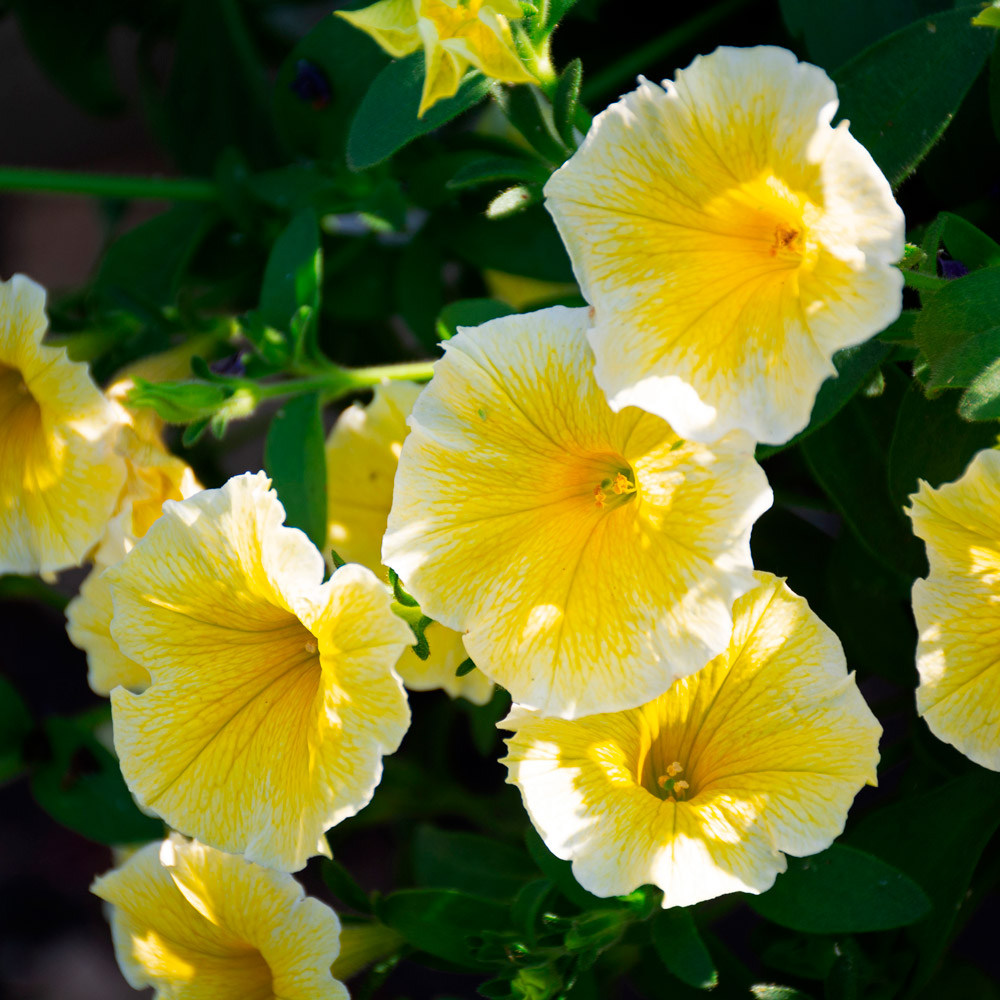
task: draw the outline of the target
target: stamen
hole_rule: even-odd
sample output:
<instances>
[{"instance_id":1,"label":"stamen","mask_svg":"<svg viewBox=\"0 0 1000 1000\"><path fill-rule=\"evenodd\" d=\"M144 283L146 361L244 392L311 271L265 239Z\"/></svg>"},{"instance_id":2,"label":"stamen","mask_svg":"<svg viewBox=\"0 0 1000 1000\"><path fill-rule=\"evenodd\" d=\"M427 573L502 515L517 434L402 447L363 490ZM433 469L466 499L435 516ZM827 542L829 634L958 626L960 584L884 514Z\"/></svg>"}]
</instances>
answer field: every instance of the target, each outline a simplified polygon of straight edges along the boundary
<instances>
[{"instance_id":1,"label":"stamen","mask_svg":"<svg viewBox=\"0 0 1000 1000\"><path fill-rule=\"evenodd\" d=\"M674 777L683 771L683 766L679 762L675 761L667 767L667 773L670 777Z\"/></svg>"},{"instance_id":2,"label":"stamen","mask_svg":"<svg viewBox=\"0 0 1000 1000\"><path fill-rule=\"evenodd\" d=\"M318 648L316 641L311 639L305 642L304 647L305 651L311 655L316 653Z\"/></svg>"},{"instance_id":3,"label":"stamen","mask_svg":"<svg viewBox=\"0 0 1000 1000\"><path fill-rule=\"evenodd\" d=\"M775 227L775 238L770 251L770 256L776 256L779 251L795 249L793 245L799 236L801 231L786 223L782 222Z\"/></svg>"},{"instance_id":4,"label":"stamen","mask_svg":"<svg viewBox=\"0 0 1000 1000\"><path fill-rule=\"evenodd\" d=\"M634 491L636 487L621 473L617 473L613 482L613 491L617 494L621 494Z\"/></svg>"},{"instance_id":5,"label":"stamen","mask_svg":"<svg viewBox=\"0 0 1000 1000\"><path fill-rule=\"evenodd\" d=\"M595 505L599 508L604 508L606 499L606 496L600 485L594 488Z\"/></svg>"},{"instance_id":6,"label":"stamen","mask_svg":"<svg viewBox=\"0 0 1000 1000\"><path fill-rule=\"evenodd\" d=\"M684 770L680 762L674 761L667 767L666 772L657 779L657 786L665 792L665 797L673 802L681 798L684 791L690 788L690 784L686 781L678 779L678 775Z\"/></svg>"}]
</instances>

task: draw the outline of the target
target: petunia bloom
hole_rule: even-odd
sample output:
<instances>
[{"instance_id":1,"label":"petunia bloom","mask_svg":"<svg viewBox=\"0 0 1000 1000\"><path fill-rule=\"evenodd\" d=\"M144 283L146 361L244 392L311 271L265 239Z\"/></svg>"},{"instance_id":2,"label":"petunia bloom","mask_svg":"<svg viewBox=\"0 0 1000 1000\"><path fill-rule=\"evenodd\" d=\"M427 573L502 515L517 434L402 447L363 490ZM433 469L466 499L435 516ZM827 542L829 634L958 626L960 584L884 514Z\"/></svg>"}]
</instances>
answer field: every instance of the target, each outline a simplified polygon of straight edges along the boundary
<instances>
[{"instance_id":1,"label":"petunia bloom","mask_svg":"<svg viewBox=\"0 0 1000 1000\"><path fill-rule=\"evenodd\" d=\"M94 555L94 567L67 608L67 632L72 642L87 653L89 686L98 694L107 695L120 684L134 690L142 690L150 683L146 670L123 654L111 636L110 626L113 613L111 593L105 570L122 559L160 515L163 501L186 499L202 489L190 467L166 449L162 440L163 423L152 410L131 411L125 404L132 381L126 378L112 385L106 395L119 412L121 423L114 450L125 463L126 479L114 514Z\"/></svg>"},{"instance_id":2,"label":"petunia bloom","mask_svg":"<svg viewBox=\"0 0 1000 1000\"><path fill-rule=\"evenodd\" d=\"M393 381L376 387L369 405L352 404L341 413L326 442L328 506L328 550L334 550L343 560L362 564L387 581L389 573L381 563L380 551L392 502L393 483L403 442L408 432L407 419L422 387L405 381ZM476 704L486 704L493 694L493 684L479 670L457 677L456 668L468 657L460 635L434 622L427 630L429 657L421 661L411 646L404 651L396 668L410 690L444 689L451 698L462 697Z\"/></svg>"},{"instance_id":3,"label":"petunia bloom","mask_svg":"<svg viewBox=\"0 0 1000 1000\"><path fill-rule=\"evenodd\" d=\"M116 956L124 977L136 990L152 986L158 1000L348 1000L348 989L330 973L340 950L340 922L332 910L318 900L304 896L301 886L289 874L273 871L174 834L165 841L146 845L118 868L96 879L91 890L111 905L111 923Z\"/></svg>"},{"instance_id":4,"label":"petunia bloom","mask_svg":"<svg viewBox=\"0 0 1000 1000\"><path fill-rule=\"evenodd\" d=\"M592 377L593 359L586 342L588 310L556 307L464 329L448 343L431 381L415 405L401 455L383 556L430 617L464 634L465 645L478 667L523 705L566 718L634 707L663 692L676 678L697 670L726 646L732 626L732 601L754 585L748 537L754 520L771 504L771 494L748 437L739 431L710 447L680 439L662 419L634 408L613 412Z\"/></svg>"},{"instance_id":5,"label":"petunia bloom","mask_svg":"<svg viewBox=\"0 0 1000 1000\"><path fill-rule=\"evenodd\" d=\"M830 127L838 103L835 85L824 72L778 47L721 48L658 86L640 77L640 86L598 116L580 149L546 184L547 205L568 248L584 296L597 310L590 338L596 357L596 377L615 411L631 404L662 416L684 437L710 441L740 427L762 442L783 443L807 425L820 383L836 372L831 359L837 350L866 341L900 315L903 277L893 265L902 255L904 220L887 181L867 151L849 134L847 122Z\"/></svg>"},{"instance_id":6,"label":"petunia bloom","mask_svg":"<svg viewBox=\"0 0 1000 1000\"><path fill-rule=\"evenodd\" d=\"M728 649L695 675L681 679L661 696L637 709L569 721L541 718L516 707L500 727L516 732L508 742L508 781L518 786L532 822L554 855L573 862L573 873L582 886L598 896L620 895L648 883L662 888L664 907L690 905L731 891L762 893L787 866L783 852L802 857L826 849L842 830L849 807L862 785L874 783L881 729L849 675L839 641L798 596L771 574L757 573L757 586L734 604L734 631Z\"/></svg>"},{"instance_id":7,"label":"petunia bloom","mask_svg":"<svg viewBox=\"0 0 1000 1000\"><path fill-rule=\"evenodd\" d=\"M516 0L381 0L374 4L356 11L336 11L338 15L368 34L387 52L395 58L402 58L422 48L425 56L425 77L418 114L421 118L437 101L454 96L468 67L473 66L490 78L509 83L532 83L536 80L517 56L508 21L524 16L521 6Z\"/></svg>"},{"instance_id":8,"label":"petunia bloom","mask_svg":"<svg viewBox=\"0 0 1000 1000\"><path fill-rule=\"evenodd\" d=\"M393 666L412 638L409 628L392 613L385 588L368 569L353 564L341 567L323 584L323 557L301 531L283 526L284 510L262 474L235 477L219 490L205 490L184 501L164 503L163 514L122 561L107 571L115 609L110 632L123 653L148 671L151 685L139 695L118 686L111 694L115 745L126 781L139 802L175 828L213 846L284 871L302 867L310 855L326 851L323 832L365 806L380 778L382 755L395 751L410 721L405 692Z\"/></svg>"},{"instance_id":9,"label":"petunia bloom","mask_svg":"<svg viewBox=\"0 0 1000 1000\"><path fill-rule=\"evenodd\" d=\"M0 573L49 573L81 564L101 536L115 508L125 476L123 461L112 450L119 427L118 414L92 381L84 364L68 360L66 349L44 346L41 341L47 326L44 289L26 277L16 274L9 282L0 282L0 525Z\"/></svg>"},{"instance_id":10,"label":"petunia bloom","mask_svg":"<svg viewBox=\"0 0 1000 1000\"><path fill-rule=\"evenodd\" d=\"M930 570L928 577L913 583L913 607L919 635L916 657L920 680L916 696L918 710L934 734L985 768L1000 770L1000 667L995 654L997 634L1000 630L1000 452L988 449L977 454L959 480L935 489L921 481L908 510L915 534L925 541Z\"/></svg>"}]
</instances>

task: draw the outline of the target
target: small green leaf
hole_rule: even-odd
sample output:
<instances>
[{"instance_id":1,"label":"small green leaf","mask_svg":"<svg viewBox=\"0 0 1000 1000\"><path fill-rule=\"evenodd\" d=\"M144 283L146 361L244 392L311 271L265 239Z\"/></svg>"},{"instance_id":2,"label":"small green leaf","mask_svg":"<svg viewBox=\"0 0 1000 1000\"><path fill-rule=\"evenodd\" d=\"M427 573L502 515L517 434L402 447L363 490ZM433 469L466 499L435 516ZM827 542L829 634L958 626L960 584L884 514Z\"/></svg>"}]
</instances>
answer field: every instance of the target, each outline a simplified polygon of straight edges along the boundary
<instances>
[{"instance_id":1,"label":"small green leaf","mask_svg":"<svg viewBox=\"0 0 1000 1000\"><path fill-rule=\"evenodd\" d=\"M894 187L900 185L942 135L983 66L996 38L990 31L972 26L971 18L980 8L975 5L928 16L878 41L832 74L840 99L840 115L851 121L851 132L871 154Z\"/></svg>"},{"instance_id":2,"label":"small green leaf","mask_svg":"<svg viewBox=\"0 0 1000 1000\"><path fill-rule=\"evenodd\" d=\"M476 665L471 658L466 658L456 669L455 676L460 677L465 676L476 669Z\"/></svg>"},{"instance_id":3,"label":"small green leaf","mask_svg":"<svg viewBox=\"0 0 1000 1000\"><path fill-rule=\"evenodd\" d=\"M43 731L47 741L47 760L34 767L30 782L32 794L41 807L59 823L93 841L110 845L135 843L163 836L162 822L140 812L128 790L115 758L93 735L83 722L68 718L50 717L45 723Z\"/></svg>"},{"instance_id":4,"label":"small green leaf","mask_svg":"<svg viewBox=\"0 0 1000 1000\"><path fill-rule=\"evenodd\" d=\"M884 930L912 924L927 916L931 909L931 902L922 888L907 875L875 857L860 850L836 844L822 853L801 859L788 857L788 871L778 876L773 887L761 896L747 896L747 902L757 913L782 926L809 933L830 934Z\"/></svg>"},{"instance_id":5,"label":"small green leaf","mask_svg":"<svg viewBox=\"0 0 1000 1000\"><path fill-rule=\"evenodd\" d=\"M478 72L469 72L463 80L455 96L438 102L419 119L417 115L424 78L424 54L419 52L400 60L393 61L380 72L363 98L351 124L347 142L347 161L352 170L363 170L382 162L408 143L438 128L483 100L489 91L489 80Z\"/></svg>"},{"instance_id":6,"label":"small green leaf","mask_svg":"<svg viewBox=\"0 0 1000 1000\"><path fill-rule=\"evenodd\" d=\"M970 270L1000 265L1000 244L970 222L960 216L950 213L940 213L945 220L943 242L951 257L961 262Z\"/></svg>"},{"instance_id":7,"label":"small green leaf","mask_svg":"<svg viewBox=\"0 0 1000 1000\"><path fill-rule=\"evenodd\" d=\"M336 898L351 908L363 913L372 913L372 905L369 897L343 865L334 859L328 858L321 858L320 873L326 885Z\"/></svg>"},{"instance_id":8,"label":"small green leaf","mask_svg":"<svg viewBox=\"0 0 1000 1000\"><path fill-rule=\"evenodd\" d=\"M790 987L772 984L756 984L750 987L750 994L757 1000L812 1000L810 995Z\"/></svg>"},{"instance_id":9,"label":"small green leaf","mask_svg":"<svg viewBox=\"0 0 1000 1000\"><path fill-rule=\"evenodd\" d=\"M291 334L291 355L297 359L303 356L316 357L315 326L319 313L322 276L322 256L318 221L313 208L305 208L295 215L274 243L265 269L257 315L264 326ZM303 307L308 309L303 322L293 323Z\"/></svg>"},{"instance_id":10,"label":"small green leaf","mask_svg":"<svg viewBox=\"0 0 1000 1000\"><path fill-rule=\"evenodd\" d=\"M628 922L628 916L621 910L602 909L589 911L574 919L564 938L565 947L569 952L592 951L598 952L613 946L621 937Z\"/></svg>"},{"instance_id":11,"label":"small green leaf","mask_svg":"<svg viewBox=\"0 0 1000 1000\"><path fill-rule=\"evenodd\" d=\"M455 190L474 187L496 181L518 181L544 183L550 177L550 170L537 161L507 156L489 156L465 164L459 168L447 182L447 188Z\"/></svg>"},{"instance_id":12,"label":"small green leaf","mask_svg":"<svg viewBox=\"0 0 1000 1000\"><path fill-rule=\"evenodd\" d=\"M559 78L553 100L553 120L557 133L568 148L572 149L576 147L575 121L578 108L583 72L581 60L577 57L566 66Z\"/></svg>"},{"instance_id":13,"label":"small green leaf","mask_svg":"<svg viewBox=\"0 0 1000 1000\"><path fill-rule=\"evenodd\" d=\"M547 103L535 86L520 85L504 90L501 105L509 121L532 147L545 159L556 166L565 160L569 150L563 141L554 130L554 126L546 113Z\"/></svg>"},{"instance_id":14,"label":"small green leaf","mask_svg":"<svg viewBox=\"0 0 1000 1000\"><path fill-rule=\"evenodd\" d=\"M826 380L821 386L815 401L809 423L806 428L782 445L760 445L756 450L756 458L762 459L794 445L813 433L833 418L868 381L888 355L890 346L877 337L865 343L838 351L832 359L838 374Z\"/></svg>"},{"instance_id":15,"label":"small green leaf","mask_svg":"<svg viewBox=\"0 0 1000 1000\"><path fill-rule=\"evenodd\" d=\"M286 526L301 528L321 551L326 542L327 524L325 441L319 396L314 393L291 399L277 412L272 420L265 443L265 466L286 512Z\"/></svg>"},{"instance_id":16,"label":"small green leaf","mask_svg":"<svg viewBox=\"0 0 1000 1000\"><path fill-rule=\"evenodd\" d=\"M1000 28L1000 8L994 3L984 9L973 18L972 23L975 25L996 28Z\"/></svg>"},{"instance_id":17,"label":"small green leaf","mask_svg":"<svg viewBox=\"0 0 1000 1000\"><path fill-rule=\"evenodd\" d=\"M475 327L490 320L514 314L517 310L503 302L488 298L461 299L444 307L437 320L437 331L441 340L448 340L457 333L459 327Z\"/></svg>"},{"instance_id":18,"label":"small green leaf","mask_svg":"<svg viewBox=\"0 0 1000 1000\"><path fill-rule=\"evenodd\" d=\"M668 970L682 982L696 989L707 990L713 989L718 984L718 975L711 957L699 934L689 910L685 908L673 908L662 911L654 917L652 925L652 939L658 955Z\"/></svg>"},{"instance_id":19,"label":"small green leaf","mask_svg":"<svg viewBox=\"0 0 1000 1000\"><path fill-rule=\"evenodd\" d=\"M380 921L398 932L414 947L459 965L470 968L483 968L483 963L476 957L477 939L485 932L501 932L509 929L508 906L480 896L449 889L413 889L396 892L376 900L375 915Z\"/></svg>"},{"instance_id":20,"label":"small green leaf","mask_svg":"<svg viewBox=\"0 0 1000 1000\"><path fill-rule=\"evenodd\" d=\"M512 900L529 881L537 876L536 868L522 849L473 833L443 831L428 825L422 825L417 828L413 841L414 878L418 885L430 888L446 888L469 892L492 899Z\"/></svg>"},{"instance_id":21,"label":"small green leaf","mask_svg":"<svg viewBox=\"0 0 1000 1000\"><path fill-rule=\"evenodd\" d=\"M152 383L136 377L134 388L129 392L128 401L130 406L141 408L146 407L154 409L161 418L169 423L183 424L211 417L232 396L232 389L223 385L192 380Z\"/></svg>"},{"instance_id":22,"label":"small green leaf","mask_svg":"<svg viewBox=\"0 0 1000 1000\"><path fill-rule=\"evenodd\" d=\"M956 410L959 399L959 392L945 392L931 399L926 396L915 379L907 390L900 407L888 457L889 491L894 502L902 507L909 496L917 490L918 478L935 487L958 478L977 451L995 445L1000 426L990 423L961 420Z\"/></svg>"}]
</instances>

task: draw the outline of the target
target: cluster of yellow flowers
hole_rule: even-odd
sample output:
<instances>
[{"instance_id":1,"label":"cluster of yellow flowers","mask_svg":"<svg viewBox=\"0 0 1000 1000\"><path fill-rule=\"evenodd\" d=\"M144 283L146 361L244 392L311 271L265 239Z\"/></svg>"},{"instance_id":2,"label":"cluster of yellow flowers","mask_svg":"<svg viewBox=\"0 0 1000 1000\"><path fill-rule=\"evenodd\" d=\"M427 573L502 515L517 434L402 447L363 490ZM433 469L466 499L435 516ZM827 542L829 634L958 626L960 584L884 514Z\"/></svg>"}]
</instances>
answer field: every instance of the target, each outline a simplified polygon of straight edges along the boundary
<instances>
[{"instance_id":1,"label":"cluster of yellow flowers","mask_svg":"<svg viewBox=\"0 0 1000 1000\"><path fill-rule=\"evenodd\" d=\"M0 285L0 407L4 408L1 572L51 572L91 559L95 567L69 612L70 637L87 652L94 690L110 695L121 772L141 806L181 832L137 852L93 886L112 905L115 946L128 982L166 997L338 997L338 919L288 875L327 848L324 832L366 805L410 722L404 684L487 701L496 681L512 694L506 766L540 835L587 889L605 897L656 884L666 906L685 906L729 891L764 892L793 856L822 851L840 832L857 790L875 782L880 727L859 693L836 637L783 582L752 567L749 532L773 498L753 452L757 441L784 442L804 427L835 350L870 338L900 312L903 219L884 177L843 125L831 128L837 94L826 75L778 48L718 49L659 87L647 81L598 117L580 149L549 181L545 192L590 308L554 308L492 321L452 338L429 386L383 385L369 406L348 408L329 437L329 546L351 561L325 578L324 558L301 531L284 526L284 510L262 472L201 491L189 468L165 450L154 418L128 411L120 384L103 395L64 353L42 345L44 293L24 277ZM995 629L1000 589L1000 457L983 453L959 484L917 494L911 516L931 555L931 578L916 585L922 709L935 731L987 766L1000 769L995 694L983 698L983 633ZM498 76L481 36L508 39L498 4L386 0L349 16L399 55L423 43L428 53L425 106L460 77L466 61ZM411 630L392 611L385 567L392 567L429 617L430 660L415 657ZM447 42L425 20L440 7L477 19ZM458 679L454 670L469 654L480 670Z\"/></svg>"}]
</instances>

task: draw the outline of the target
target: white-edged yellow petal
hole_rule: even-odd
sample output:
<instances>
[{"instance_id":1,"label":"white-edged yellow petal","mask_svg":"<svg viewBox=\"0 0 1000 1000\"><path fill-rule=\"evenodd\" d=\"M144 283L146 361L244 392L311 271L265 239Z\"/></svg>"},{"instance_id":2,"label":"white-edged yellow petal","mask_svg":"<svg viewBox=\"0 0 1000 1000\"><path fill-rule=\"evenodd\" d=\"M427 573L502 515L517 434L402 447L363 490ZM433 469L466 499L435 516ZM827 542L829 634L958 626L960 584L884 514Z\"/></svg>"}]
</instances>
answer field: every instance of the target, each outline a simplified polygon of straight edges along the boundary
<instances>
[{"instance_id":1,"label":"white-edged yellow petal","mask_svg":"<svg viewBox=\"0 0 1000 1000\"><path fill-rule=\"evenodd\" d=\"M125 979L136 989L153 986L157 1000L348 1000L348 991L329 971L339 952L340 923L333 911L319 901L304 896L302 888L290 875L271 870L172 834L165 842L148 844L119 867L96 879L91 890L111 905L111 920L116 956Z\"/></svg>"},{"instance_id":2,"label":"white-edged yellow petal","mask_svg":"<svg viewBox=\"0 0 1000 1000\"><path fill-rule=\"evenodd\" d=\"M123 653L149 671L151 685L138 696L120 687L112 692L115 744L126 780L139 801L174 827L217 847L282 870L296 870L323 847L322 832L365 806L380 778L382 755L395 751L410 721L404 690L393 665L413 638L407 626L391 612L387 590L367 568L345 565L323 584L323 558L300 530L283 527L284 512L263 473L233 478L221 489L204 491L185 501L165 503L163 515L123 561L108 571L115 610L110 632Z\"/></svg>"},{"instance_id":3,"label":"white-edged yellow petal","mask_svg":"<svg viewBox=\"0 0 1000 1000\"><path fill-rule=\"evenodd\" d=\"M928 578L914 582L913 605L919 636L916 661L921 681L917 691L917 708L934 734L985 768L1000 771L1000 667L995 656L996 636L1000 630L1000 451L986 450L978 453L958 481L933 489L922 481L909 509L914 531L926 544L930 570Z\"/></svg>"},{"instance_id":4,"label":"white-edged yellow petal","mask_svg":"<svg viewBox=\"0 0 1000 1000\"><path fill-rule=\"evenodd\" d=\"M783 443L807 424L818 387L834 370L831 359L835 350L863 342L895 319L901 308L902 275L893 265L903 250L903 218L886 180L866 150L842 126L830 127L837 104L836 88L824 72L778 47L720 48L659 86L642 79L638 88L598 116L580 149L546 184L547 205L567 245L577 277L596 314L590 337L596 356L596 377L614 409L635 405L664 417L683 436L711 442L736 427L767 443Z\"/></svg>"},{"instance_id":5,"label":"white-edged yellow petal","mask_svg":"<svg viewBox=\"0 0 1000 1000\"><path fill-rule=\"evenodd\" d=\"M533 823L554 855L573 862L573 873L584 888L600 896L621 895L649 883L664 890L664 906L686 906L730 891L763 892L786 866L784 854L807 855L825 849L842 830L852 800L864 783L874 784L880 727L859 694L836 637L784 583L769 574L756 573L757 586L734 603L734 628L729 648L698 673L681 679L656 699L634 710L593 715L572 721L553 719L516 707L499 727L515 731L508 743L508 781L517 785Z\"/></svg>"},{"instance_id":6,"label":"white-edged yellow petal","mask_svg":"<svg viewBox=\"0 0 1000 1000\"><path fill-rule=\"evenodd\" d=\"M125 476L124 465L112 448L120 426L117 414L90 378L85 365L68 360L66 349L44 346L41 342L47 325L44 289L26 277L16 274L9 282L0 282L0 573L49 573L81 564L102 535L115 507Z\"/></svg>"},{"instance_id":7,"label":"white-edged yellow petal","mask_svg":"<svg viewBox=\"0 0 1000 1000\"><path fill-rule=\"evenodd\" d=\"M379 0L370 6L353 11L339 10L334 13L371 36L379 46L395 58L402 58L417 50L421 44L417 30L417 11L420 0Z\"/></svg>"},{"instance_id":8,"label":"white-edged yellow petal","mask_svg":"<svg viewBox=\"0 0 1000 1000\"><path fill-rule=\"evenodd\" d=\"M753 585L749 547L750 526L772 501L765 477L753 459L753 441L737 432L711 447L679 439L662 419L635 409L612 412L592 376L592 356L586 344L587 310L558 308L495 320L453 337L411 416L411 431L403 446L383 556L431 618L461 633L470 656L487 676L507 688L516 702L567 718L639 705L665 690L675 678L696 671L725 647L732 627L731 603Z\"/></svg>"}]
</instances>

